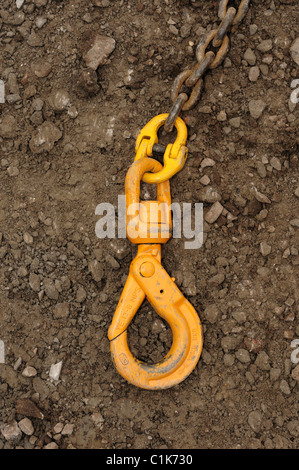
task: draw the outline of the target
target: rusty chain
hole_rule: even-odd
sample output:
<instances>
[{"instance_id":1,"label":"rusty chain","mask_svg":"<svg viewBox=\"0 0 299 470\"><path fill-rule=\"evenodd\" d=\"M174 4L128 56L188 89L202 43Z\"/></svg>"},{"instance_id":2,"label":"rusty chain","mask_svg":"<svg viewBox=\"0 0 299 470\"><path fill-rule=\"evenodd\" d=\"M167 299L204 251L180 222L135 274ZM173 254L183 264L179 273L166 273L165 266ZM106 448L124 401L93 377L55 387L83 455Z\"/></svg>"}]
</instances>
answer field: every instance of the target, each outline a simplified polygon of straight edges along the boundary
<instances>
[{"instance_id":1,"label":"rusty chain","mask_svg":"<svg viewBox=\"0 0 299 470\"><path fill-rule=\"evenodd\" d=\"M188 69L180 73L174 81L170 95L173 105L164 126L165 132L171 132L175 122L181 111L187 111L193 108L199 100L203 87L203 76L207 70L216 68L222 63L228 52L230 41L227 33L235 31L245 16L249 8L250 0L241 0L238 9L232 7L228 7L229 0L220 0L218 10L218 16L221 21L217 29L205 33L200 36L198 44L196 48L196 55L197 63L193 69ZM186 92L180 91L183 86L191 89L190 97ZM212 46L215 52L211 51L205 51Z\"/></svg>"}]
</instances>

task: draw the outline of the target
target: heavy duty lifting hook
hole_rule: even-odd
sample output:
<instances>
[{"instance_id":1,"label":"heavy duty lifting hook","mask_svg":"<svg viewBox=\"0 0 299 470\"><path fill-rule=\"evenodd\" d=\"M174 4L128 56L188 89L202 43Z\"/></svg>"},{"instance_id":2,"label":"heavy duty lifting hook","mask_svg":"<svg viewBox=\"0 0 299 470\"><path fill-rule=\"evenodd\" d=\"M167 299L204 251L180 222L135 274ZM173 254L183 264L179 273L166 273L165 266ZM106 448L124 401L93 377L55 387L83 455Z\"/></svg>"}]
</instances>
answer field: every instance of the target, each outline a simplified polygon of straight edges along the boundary
<instances>
[{"instance_id":1,"label":"heavy duty lifting hook","mask_svg":"<svg viewBox=\"0 0 299 470\"><path fill-rule=\"evenodd\" d=\"M147 171L150 176L162 171L162 165L157 161L145 156L136 160L127 172L125 187L127 211L127 236L131 242L138 245L138 252L130 267L130 271L110 327L108 334L113 361L119 373L129 382L144 389L166 389L183 381L192 371L195 367L201 354L203 343L202 326L199 318L195 310L187 299L183 295L161 264L161 244L167 242L171 236L171 201L169 180L157 183L157 201L140 202L140 183ZM171 349L161 362L153 364L147 364L134 357L129 349L127 341L127 328L146 297L155 310L171 327L173 338Z\"/></svg>"}]
</instances>

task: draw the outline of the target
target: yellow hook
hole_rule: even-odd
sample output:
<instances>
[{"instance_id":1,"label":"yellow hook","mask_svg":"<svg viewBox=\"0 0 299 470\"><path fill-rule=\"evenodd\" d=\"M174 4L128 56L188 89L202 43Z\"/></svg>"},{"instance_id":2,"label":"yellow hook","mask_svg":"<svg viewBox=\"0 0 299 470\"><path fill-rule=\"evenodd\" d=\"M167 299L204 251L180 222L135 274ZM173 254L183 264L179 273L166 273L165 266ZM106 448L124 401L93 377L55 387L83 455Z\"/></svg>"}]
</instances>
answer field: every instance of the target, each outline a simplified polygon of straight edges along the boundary
<instances>
[{"instance_id":1,"label":"yellow hook","mask_svg":"<svg viewBox=\"0 0 299 470\"><path fill-rule=\"evenodd\" d=\"M151 210L148 222L144 222L139 218L143 214L142 203L140 203L135 220L135 226L140 228L142 236L135 238L130 238L132 242L139 245L137 254L130 267L130 272L113 318L108 334L113 361L119 373L132 384L145 389L166 389L183 381L194 369L200 357L203 345L203 338L201 322L194 308L181 292L161 264L161 243L165 243L170 237L170 228L167 211L163 213L161 218L156 218L156 210L153 224L151 220ZM155 364L147 364L134 357L129 349L127 341L127 328L146 297L155 310L171 327L173 338L171 349L162 361ZM160 171L162 165L158 162L148 158L144 158L135 162L128 171L126 181L127 210L130 204L139 201L140 184L143 174L147 171ZM170 211L170 186L168 181L157 185L158 201L150 201L151 204L167 203ZM132 217L127 217L127 232L131 231ZM148 205L145 211L148 215Z\"/></svg>"},{"instance_id":2,"label":"yellow hook","mask_svg":"<svg viewBox=\"0 0 299 470\"><path fill-rule=\"evenodd\" d=\"M175 142L167 145L164 155L164 166L160 171L153 173L144 173L142 180L147 183L160 183L168 180L179 171L183 168L188 154L188 148L185 146L187 138L187 128L183 120L178 117L175 122L175 126L177 130L177 136ZM158 143L158 137L157 135L159 128L163 126L167 120L168 114L160 114L149 121L137 137L135 149L136 152L135 161L145 157L149 157L153 155L153 146Z\"/></svg>"}]
</instances>

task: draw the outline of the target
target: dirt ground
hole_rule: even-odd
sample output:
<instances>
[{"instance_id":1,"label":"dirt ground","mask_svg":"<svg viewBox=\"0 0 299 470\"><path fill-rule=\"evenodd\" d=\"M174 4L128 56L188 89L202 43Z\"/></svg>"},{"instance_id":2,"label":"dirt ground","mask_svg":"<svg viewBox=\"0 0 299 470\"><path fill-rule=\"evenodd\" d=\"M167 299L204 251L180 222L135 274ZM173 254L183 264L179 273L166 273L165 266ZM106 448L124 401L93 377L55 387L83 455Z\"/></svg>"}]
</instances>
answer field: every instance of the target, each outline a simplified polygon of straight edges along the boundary
<instances>
[{"instance_id":1,"label":"dirt ground","mask_svg":"<svg viewBox=\"0 0 299 470\"><path fill-rule=\"evenodd\" d=\"M217 192L224 211L214 223L204 225L204 245L198 250L184 250L184 239L172 239L163 248L162 263L200 315L204 331L204 350L195 371L182 383L166 391L145 391L127 383L117 372L111 360L107 333L136 248L126 240L96 238L96 206L102 202L118 203L118 195L124 194L124 177L134 157L135 139L140 129L155 115L170 111L170 87L179 72L194 65L196 42L203 28L216 28L218 1L158 0L122 0L82 1L36 0L14 1L2 0L0 10L0 78L5 84L5 102L0 105L0 339L5 349L5 363L0 365L0 449L25 448L130 449L253 448L298 448L299 426L299 366L294 345L299 337L298 242L298 105L290 100L292 80L298 79L298 10L296 1L253 0L245 20L231 37L231 48L223 64L205 75L205 88L198 106L182 115L189 128L189 155L185 168L170 181L173 201L194 203L204 201L205 214L212 206L203 195L210 186ZM164 357L173 341L169 327L145 302L128 329L129 344L136 357L153 363ZM85 54L94 32L115 39L115 48L96 71L87 68ZM58 381L53 378L53 365L63 363Z\"/></svg>"}]
</instances>

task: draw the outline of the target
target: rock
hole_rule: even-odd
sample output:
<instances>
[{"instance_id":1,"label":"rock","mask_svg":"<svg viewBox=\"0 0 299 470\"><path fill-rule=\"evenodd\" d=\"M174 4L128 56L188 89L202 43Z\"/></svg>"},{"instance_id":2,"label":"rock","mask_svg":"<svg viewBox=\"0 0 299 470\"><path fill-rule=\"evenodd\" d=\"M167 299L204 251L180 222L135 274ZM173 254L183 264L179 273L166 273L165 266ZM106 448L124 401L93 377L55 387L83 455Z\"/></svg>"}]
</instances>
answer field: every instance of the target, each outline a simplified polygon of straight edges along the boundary
<instances>
[{"instance_id":1,"label":"rock","mask_svg":"<svg viewBox=\"0 0 299 470\"><path fill-rule=\"evenodd\" d=\"M273 383L274 382L280 377L281 373L281 369L279 368L271 368L270 371L270 379Z\"/></svg>"},{"instance_id":2,"label":"rock","mask_svg":"<svg viewBox=\"0 0 299 470\"><path fill-rule=\"evenodd\" d=\"M254 66L250 68L249 73L249 80L252 82L256 82L258 79L260 75L260 70L258 66Z\"/></svg>"},{"instance_id":3,"label":"rock","mask_svg":"<svg viewBox=\"0 0 299 470\"><path fill-rule=\"evenodd\" d=\"M48 100L49 103L52 108L57 112L61 112L65 110L66 108L70 107L70 98L68 92L65 90L59 89L61 90L57 90L51 94Z\"/></svg>"},{"instance_id":4,"label":"rock","mask_svg":"<svg viewBox=\"0 0 299 470\"><path fill-rule=\"evenodd\" d=\"M209 158L204 158L202 162L201 163L201 169L203 169L207 167L211 167L215 165L216 162L213 159Z\"/></svg>"},{"instance_id":5,"label":"rock","mask_svg":"<svg viewBox=\"0 0 299 470\"><path fill-rule=\"evenodd\" d=\"M53 432L56 434L62 433L61 432L64 426L63 423L60 422L56 424L53 428Z\"/></svg>"},{"instance_id":6,"label":"rock","mask_svg":"<svg viewBox=\"0 0 299 470\"><path fill-rule=\"evenodd\" d=\"M90 261L88 265L89 269L90 272L95 282L99 282L103 279L104 273L103 265L100 263L95 259L95 260Z\"/></svg>"},{"instance_id":7,"label":"rock","mask_svg":"<svg viewBox=\"0 0 299 470\"><path fill-rule=\"evenodd\" d=\"M280 389L282 393L286 395L290 395L291 391L289 386L286 380L282 379L284 380L281 380L280 385Z\"/></svg>"},{"instance_id":8,"label":"rock","mask_svg":"<svg viewBox=\"0 0 299 470\"><path fill-rule=\"evenodd\" d=\"M5 102L5 85L3 80L0 80L0 104L4 104Z\"/></svg>"},{"instance_id":9,"label":"rock","mask_svg":"<svg viewBox=\"0 0 299 470\"><path fill-rule=\"evenodd\" d=\"M100 87L98 83L98 78L97 74L94 70L90 69L86 70L84 70L77 74L76 79L75 77L76 83L76 89L79 95L83 95L92 96L97 94L100 89Z\"/></svg>"},{"instance_id":10,"label":"rock","mask_svg":"<svg viewBox=\"0 0 299 470\"><path fill-rule=\"evenodd\" d=\"M271 200L265 195L256 190L255 192L255 196L258 201L262 203L270 204L271 202Z\"/></svg>"},{"instance_id":11,"label":"rock","mask_svg":"<svg viewBox=\"0 0 299 470\"><path fill-rule=\"evenodd\" d=\"M16 413L19 414L23 415L28 417L28 416L39 419L43 420L44 419L44 415L34 402L27 398L19 398L17 402L16 409Z\"/></svg>"},{"instance_id":12,"label":"rock","mask_svg":"<svg viewBox=\"0 0 299 470\"><path fill-rule=\"evenodd\" d=\"M76 297L76 301L80 303L83 303L86 298L87 295L85 289L81 286L79 286L77 292Z\"/></svg>"},{"instance_id":13,"label":"rock","mask_svg":"<svg viewBox=\"0 0 299 470\"><path fill-rule=\"evenodd\" d=\"M280 160L276 157L272 157L270 160L270 165L275 169L278 171L281 171L281 164Z\"/></svg>"},{"instance_id":14,"label":"rock","mask_svg":"<svg viewBox=\"0 0 299 470\"><path fill-rule=\"evenodd\" d=\"M29 436L31 436L34 432L34 428L32 422L27 417L23 419L17 424L23 433Z\"/></svg>"},{"instance_id":15,"label":"rock","mask_svg":"<svg viewBox=\"0 0 299 470\"><path fill-rule=\"evenodd\" d=\"M30 273L29 278L29 284L32 290L36 292L39 292L40 290L41 284L39 275L38 275L34 273Z\"/></svg>"},{"instance_id":16,"label":"rock","mask_svg":"<svg viewBox=\"0 0 299 470\"><path fill-rule=\"evenodd\" d=\"M271 38L267 40L263 40L257 47L257 51L258 50L263 53L267 52L271 50L273 46Z\"/></svg>"},{"instance_id":17,"label":"rock","mask_svg":"<svg viewBox=\"0 0 299 470\"><path fill-rule=\"evenodd\" d=\"M59 362L50 366L49 377L51 379L54 381L58 381L59 379L62 368L63 362L61 361Z\"/></svg>"},{"instance_id":18,"label":"rock","mask_svg":"<svg viewBox=\"0 0 299 470\"><path fill-rule=\"evenodd\" d=\"M6 115L0 119L0 137L7 138L14 138L16 135L16 126L17 128L16 119L11 115Z\"/></svg>"},{"instance_id":19,"label":"rock","mask_svg":"<svg viewBox=\"0 0 299 470\"><path fill-rule=\"evenodd\" d=\"M234 117L229 120L230 125L235 128L239 128L241 123L241 118L239 117Z\"/></svg>"},{"instance_id":20,"label":"rock","mask_svg":"<svg viewBox=\"0 0 299 470\"><path fill-rule=\"evenodd\" d=\"M220 314L221 313L219 309L216 304L212 304L212 305L207 306L204 312L204 315L206 319L209 323L213 324L217 321Z\"/></svg>"},{"instance_id":21,"label":"rock","mask_svg":"<svg viewBox=\"0 0 299 470\"><path fill-rule=\"evenodd\" d=\"M33 377L37 375L37 371L34 367L30 366L26 366L22 373L23 376L26 377Z\"/></svg>"},{"instance_id":22,"label":"rock","mask_svg":"<svg viewBox=\"0 0 299 470\"><path fill-rule=\"evenodd\" d=\"M299 228L299 218L295 219L290 220L290 225L295 227Z\"/></svg>"},{"instance_id":23,"label":"rock","mask_svg":"<svg viewBox=\"0 0 299 470\"><path fill-rule=\"evenodd\" d=\"M262 204L256 199L252 199L254 200L249 201L247 208L248 208L248 215L250 216L254 216L258 214L261 210L262 208Z\"/></svg>"},{"instance_id":24,"label":"rock","mask_svg":"<svg viewBox=\"0 0 299 470\"><path fill-rule=\"evenodd\" d=\"M249 352L259 353L262 349L264 346L264 341L258 338L257 338L246 336L244 339L244 343Z\"/></svg>"},{"instance_id":25,"label":"rock","mask_svg":"<svg viewBox=\"0 0 299 470\"><path fill-rule=\"evenodd\" d=\"M62 132L50 121L45 121L33 134L31 139L29 143L29 146L32 152L38 154L51 151L54 146L55 142L62 138Z\"/></svg>"},{"instance_id":26,"label":"rock","mask_svg":"<svg viewBox=\"0 0 299 470\"><path fill-rule=\"evenodd\" d=\"M259 433L261 428L262 420L262 416L260 412L256 410L251 412L248 417L248 423L253 430L254 432Z\"/></svg>"},{"instance_id":27,"label":"rock","mask_svg":"<svg viewBox=\"0 0 299 470\"><path fill-rule=\"evenodd\" d=\"M223 210L223 206L221 205L219 201L218 201L216 202L215 202L206 214L205 217L205 221L210 224L215 222L219 217L221 214Z\"/></svg>"},{"instance_id":28,"label":"rock","mask_svg":"<svg viewBox=\"0 0 299 470\"><path fill-rule=\"evenodd\" d=\"M59 294L54 284L53 280L49 279L45 279L44 282L44 289L46 294L49 299L54 300L58 300Z\"/></svg>"},{"instance_id":29,"label":"rock","mask_svg":"<svg viewBox=\"0 0 299 470\"><path fill-rule=\"evenodd\" d=\"M223 273L219 273L217 274L208 280L208 284L212 286L217 286L223 283L225 279L225 275Z\"/></svg>"},{"instance_id":30,"label":"rock","mask_svg":"<svg viewBox=\"0 0 299 470\"><path fill-rule=\"evenodd\" d=\"M19 175L19 169L17 167L11 166L7 168L7 172L10 177L15 177Z\"/></svg>"},{"instance_id":31,"label":"rock","mask_svg":"<svg viewBox=\"0 0 299 470\"><path fill-rule=\"evenodd\" d=\"M73 433L74 425L74 424L67 423L63 428L61 432L62 435L71 435Z\"/></svg>"},{"instance_id":32,"label":"rock","mask_svg":"<svg viewBox=\"0 0 299 470\"><path fill-rule=\"evenodd\" d=\"M258 368L264 371L268 371L271 368L269 363L270 359L266 352L265 351L261 351L258 355L256 359L255 364Z\"/></svg>"},{"instance_id":33,"label":"rock","mask_svg":"<svg viewBox=\"0 0 299 470\"><path fill-rule=\"evenodd\" d=\"M244 59L247 61L249 65L254 66L256 63L256 56L252 49L248 47L244 54Z\"/></svg>"},{"instance_id":34,"label":"rock","mask_svg":"<svg viewBox=\"0 0 299 470\"><path fill-rule=\"evenodd\" d=\"M109 37L95 33L87 32L83 38L82 43L82 56L87 66L93 70L97 70L98 66L104 64L106 60L115 48L115 40Z\"/></svg>"},{"instance_id":35,"label":"rock","mask_svg":"<svg viewBox=\"0 0 299 470\"><path fill-rule=\"evenodd\" d=\"M297 37L292 44L290 48L290 50L291 56L294 61L298 66L299 64L299 37Z\"/></svg>"},{"instance_id":36,"label":"rock","mask_svg":"<svg viewBox=\"0 0 299 470\"><path fill-rule=\"evenodd\" d=\"M44 78L48 76L51 72L52 71L52 67L50 63L43 59L39 59L39 60L33 63L32 62L31 68L32 72L38 77L40 78Z\"/></svg>"},{"instance_id":37,"label":"rock","mask_svg":"<svg viewBox=\"0 0 299 470\"><path fill-rule=\"evenodd\" d=\"M202 188L200 189L197 194L198 199L202 202L213 203L214 203L221 200L221 196L217 191L216 189L210 186L206 186L208 187Z\"/></svg>"},{"instance_id":38,"label":"rock","mask_svg":"<svg viewBox=\"0 0 299 470\"><path fill-rule=\"evenodd\" d=\"M272 249L270 245L267 244L267 242L261 242L260 245L260 251L263 256L268 256L270 254Z\"/></svg>"},{"instance_id":39,"label":"rock","mask_svg":"<svg viewBox=\"0 0 299 470\"><path fill-rule=\"evenodd\" d=\"M249 103L249 111L251 116L255 119L259 119L263 112L266 106L266 104L264 101L260 100L251 100Z\"/></svg>"},{"instance_id":40,"label":"rock","mask_svg":"<svg viewBox=\"0 0 299 470\"><path fill-rule=\"evenodd\" d=\"M297 365L293 370L291 375L294 380L298 382L299 382L299 365Z\"/></svg>"},{"instance_id":41,"label":"rock","mask_svg":"<svg viewBox=\"0 0 299 470\"><path fill-rule=\"evenodd\" d=\"M54 442L51 442L47 444L43 447L43 449L50 450L55 450L59 449L58 445Z\"/></svg>"},{"instance_id":42,"label":"rock","mask_svg":"<svg viewBox=\"0 0 299 470\"><path fill-rule=\"evenodd\" d=\"M31 245L33 243L33 239L32 235L31 235L27 232L26 231L23 235L24 242L27 244Z\"/></svg>"},{"instance_id":43,"label":"rock","mask_svg":"<svg viewBox=\"0 0 299 470\"><path fill-rule=\"evenodd\" d=\"M11 443L13 444L17 444L20 440L22 436L22 433L16 421L11 422L13 423L8 424L1 428L1 432L5 439Z\"/></svg>"},{"instance_id":44,"label":"rock","mask_svg":"<svg viewBox=\"0 0 299 470\"><path fill-rule=\"evenodd\" d=\"M66 302L62 302L64 303L58 303L54 308L54 317L57 318L65 318L69 316L69 304Z\"/></svg>"},{"instance_id":45,"label":"rock","mask_svg":"<svg viewBox=\"0 0 299 470\"><path fill-rule=\"evenodd\" d=\"M243 311L235 311L232 313L232 317L237 321L237 323L241 324L245 323L245 322L247 318L246 313Z\"/></svg>"},{"instance_id":46,"label":"rock","mask_svg":"<svg viewBox=\"0 0 299 470\"><path fill-rule=\"evenodd\" d=\"M257 162L256 167L258 175L262 178L264 178L268 175L267 174L266 168L263 162Z\"/></svg>"},{"instance_id":47,"label":"rock","mask_svg":"<svg viewBox=\"0 0 299 470\"><path fill-rule=\"evenodd\" d=\"M248 351L244 349L240 348L242 349L237 350L235 354L237 359L242 363L244 363L245 364L250 362L250 356Z\"/></svg>"}]
</instances>

